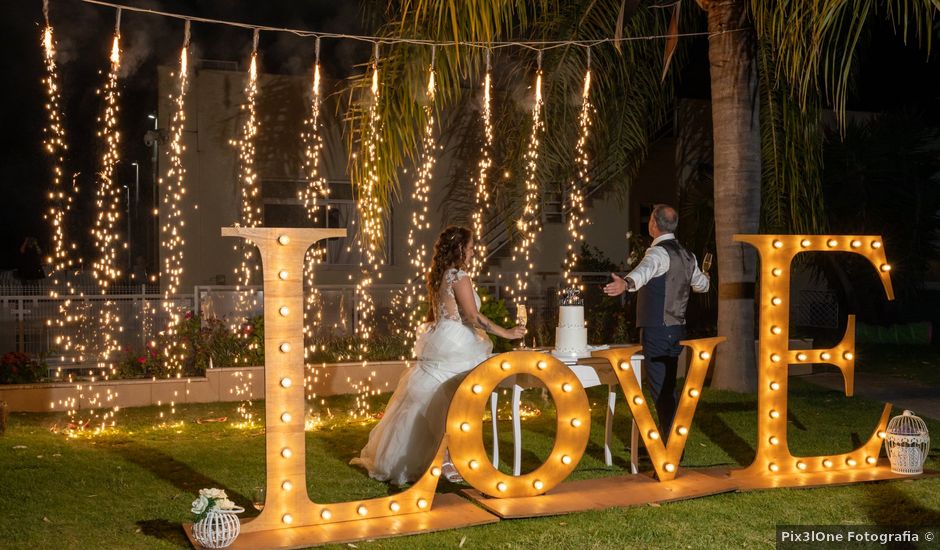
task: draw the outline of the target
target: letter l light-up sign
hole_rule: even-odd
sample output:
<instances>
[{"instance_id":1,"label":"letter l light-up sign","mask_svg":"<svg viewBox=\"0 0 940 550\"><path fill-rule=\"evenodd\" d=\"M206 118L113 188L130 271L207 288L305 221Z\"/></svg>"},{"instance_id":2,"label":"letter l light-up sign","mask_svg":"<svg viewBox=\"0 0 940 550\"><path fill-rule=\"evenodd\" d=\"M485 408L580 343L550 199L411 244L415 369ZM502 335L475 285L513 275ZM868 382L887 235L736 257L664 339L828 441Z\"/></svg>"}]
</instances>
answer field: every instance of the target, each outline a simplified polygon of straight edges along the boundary
<instances>
[{"instance_id":1,"label":"letter l light-up sign","mask_svg":"<svg viewBox=\"0 0 940 550\"><path fill-rule=\"evenodd\" d=\"M307 492L304 411L303 273L304 257L309 247L320 240L346 236L346 229L280 228L253 228L231 227L222 229L222 235L245 238L258 247L261 257L264 288L265 365L265 448L266 462L265 505L260 514L242 524L241 533L249 533L303 526L322 525L426 511L431 508L441 470L445 441L423 477L399 494L371 499L328 504L312 503Z\"/></svg>"}]
</instances>

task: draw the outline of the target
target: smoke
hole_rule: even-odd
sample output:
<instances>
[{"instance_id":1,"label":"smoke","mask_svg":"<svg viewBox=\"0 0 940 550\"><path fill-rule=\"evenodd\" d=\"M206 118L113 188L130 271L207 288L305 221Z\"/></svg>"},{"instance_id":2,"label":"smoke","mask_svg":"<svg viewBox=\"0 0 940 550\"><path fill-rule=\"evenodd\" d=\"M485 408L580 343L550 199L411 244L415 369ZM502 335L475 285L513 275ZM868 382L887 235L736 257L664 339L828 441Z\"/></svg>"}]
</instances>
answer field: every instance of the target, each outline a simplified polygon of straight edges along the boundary
<instances>
[{"instance_id":1,"label":"smoke","mask_svg":"<svg viewBox=\"0 0 940 550\"><path fill-rule=\"evenodd\" d=\"M161 17L150 16L145 14L129 13L122 16L122 56L120 77L125 78L135 75L139 68L153 56L157 55L157 60L174 59L183 40L184 22ZM153 2L152 8L157 10L160 6Z\"/></svg>"}]
</instances>

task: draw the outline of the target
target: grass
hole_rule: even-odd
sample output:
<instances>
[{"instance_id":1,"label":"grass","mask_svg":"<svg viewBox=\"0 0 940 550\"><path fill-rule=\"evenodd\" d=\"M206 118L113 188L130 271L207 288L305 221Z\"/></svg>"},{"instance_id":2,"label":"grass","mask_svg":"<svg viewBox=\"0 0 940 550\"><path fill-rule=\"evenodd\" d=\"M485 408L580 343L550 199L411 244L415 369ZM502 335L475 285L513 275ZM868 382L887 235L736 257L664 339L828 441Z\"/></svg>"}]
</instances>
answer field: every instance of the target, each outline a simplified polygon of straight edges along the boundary
<instances>
[{"instance_id":1,"label":"grass","mask_svg":"<svg viewBox=\"0 0 940 550\"><path fill-rule=\"evenodd\" d=\"M178 548L188 546L179 524L190 519L189 505L201 487L221 487L250 513L263 483L263 430L236 427L233 422L198 424L196 419L235 415L235 404L181 405L168 425L154 426L158 408L127 409L119 414L119 426L113 433L94 437L67 438L48 430L62 416L50 414L12 414L7 434L0 438L0 544L5 548ZM721 495L667 504L504 522L486 526L408 537L357 543L358 548L515 548L697 548L773 546L777 524L861 524L940 525L940 478L802 490L783 489ZM793 380L791 384L789 429L791 450L796 454L836 453L855 447L871 433L881 406ZM368 478L363 471L346 465L366 441L372 422L335 417L308 434L307 462L311 497L318 501L342 501L389 494L389 487ZM704 393L689 439L683 466L747 465L753 457L756 405L752 396L709 390ZM615 426L615 465L610 469L603 464L603 429L604 391L589 390L593 407L592 436L587 453L572 477L578 479L624 475L630 460L622 442L629 440L629 410L621 401ZM524 471L534 469L549 452L554 430L554 412L535 389L524 393L526 405L542 410L540 416L524 419ZM501 420L501 456L511 457L510 425ZM348 397L325 401L332 411L342 410L351 402ZM927 467L940 468L936 442ZM462 488L442 481L439 491L452 492ZM388 396L379 396L372 403L378 411ZM933 433L940 433L940 423L928 423ZM259 413L264 403L255 403L254 408ZM641 470L650 470L649 463L641 463Z\"/></svg>"}]
</instances>

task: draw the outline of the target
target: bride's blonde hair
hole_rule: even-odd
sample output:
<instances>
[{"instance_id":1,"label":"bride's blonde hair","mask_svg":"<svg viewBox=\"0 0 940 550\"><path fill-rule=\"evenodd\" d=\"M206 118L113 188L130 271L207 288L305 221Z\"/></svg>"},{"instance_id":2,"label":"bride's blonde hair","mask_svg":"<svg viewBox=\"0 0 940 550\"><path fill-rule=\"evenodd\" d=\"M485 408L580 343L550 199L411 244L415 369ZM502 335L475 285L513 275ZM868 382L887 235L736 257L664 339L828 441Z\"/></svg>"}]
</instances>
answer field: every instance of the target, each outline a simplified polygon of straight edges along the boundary
<instances>
[{"instance_id":1,"label":"bride's blonde hair","mask_svg":"<svg viewBox=\"0 0 940 550\"><path fill-rule=\"evenodd\" d=\"M462 268L468 259L464 257L464 250L466 246L472 239L472 234L469 229L458 226L448 226L440 234L435 242L432 261L427 277L427 286L429 294L429 306L428 321L433 321L435 317L437 295L445 273L450 268Z\"/></svg>"}]
</instances>

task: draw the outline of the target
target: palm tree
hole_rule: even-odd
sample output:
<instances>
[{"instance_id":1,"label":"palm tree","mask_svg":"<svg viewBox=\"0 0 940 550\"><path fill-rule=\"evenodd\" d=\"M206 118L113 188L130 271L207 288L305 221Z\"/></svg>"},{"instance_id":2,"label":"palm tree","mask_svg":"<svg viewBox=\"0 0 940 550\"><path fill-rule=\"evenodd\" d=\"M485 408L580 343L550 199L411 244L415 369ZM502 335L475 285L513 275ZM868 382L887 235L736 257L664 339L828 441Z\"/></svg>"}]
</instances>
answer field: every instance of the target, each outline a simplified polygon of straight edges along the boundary
<instances>
[{"instance_id":1,"label":"palm tree","mask_svg":"<svg viewBox=\"0 0 940 550\"><path fill-rule=\"evenodd\" d=\"M733 233L756 233L762 227L775 231L817 231L824 228L820 183L821 157L820 106L829 101L842 121L857 49L870 18L886 15L906 38L914 37L929 50L932 28L940 13L940 0L696 0L698 4L633 0L584 0L580 2L505 0L467 1L402 0L386 4L379 35L486 44L501 40L577 40L673 34L676 27L686 31L699 25L703 9L707 16L714 139L714 194L718 265L719 332L728 338L719 355L713 385L734 390L753 390L756 378L754 355L754 289L757 260L752 252L730 240ZM681 71L685 51L681 41L670 71L665 73L661 41L630 41L593 48L592 80L596 105L593 180L610 182L619 191L627 190L656 133L669 124L675 97L675 75ZM398 190L399 168L418 157L425 114L418 102L432 54L428 46L407 45L386 46L380 62L382 138L377 144L378 201L385 205ZM556 176L570 173L570 149L577 111L570 100L585 71L586 51L567 45L544 51L545 98L549 128L544 136L539 171ZM472 108L478 98L485 48L452 45L437 48L438 109L460 113ZM506 101L522 95L534 68L535 52L518 49L496 52L496 76ZM351 82L347 133L352 151L361 146L368 127L370 73ZM522 151L526 137L524 116L515 109L506 109L505 130L496 134L504 151ZM500 211L517 204L519 181L500 182ZM350 162L354 184L362 177L366 155L358 155ZM497 173L522 156L511 154L497 161Z\"/></svg>"},{"instance_id":2,"label":"palm tree","mask_svg":"<svg viewBox=\"0 0 940 550\"><path fill-rule=\"evenodd\" d=\"M719 288L718 331L729 338L717 355L713 387L752 392L756 384L754 352L754 293L756 278L756 258L753 250L731 240L733 233L757 233L760 226L761 198L761 143L763 134L765 209L765 228L782 232L812 232L822 230L821 169L822 148L819 107L822 98L830 98L839 121L844 121L846 99L849 91L856 48L871 15L882 12L902 27L905 39L910 31L929 48L933 24L940 14L940 0L877 2L873 0L798 0L789 2L760 0L696 0L708 15L710 69L714 143L714 196ZM758 64L766 119L761 133L758 88ZM755 33L740 31L753 25Z\"/></svg>"}]
</instances>

